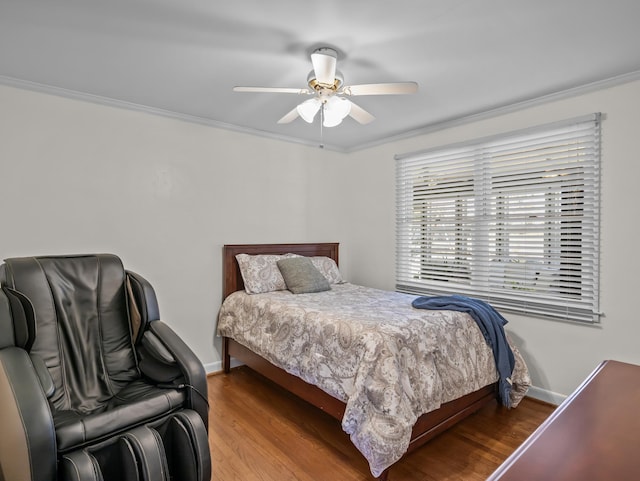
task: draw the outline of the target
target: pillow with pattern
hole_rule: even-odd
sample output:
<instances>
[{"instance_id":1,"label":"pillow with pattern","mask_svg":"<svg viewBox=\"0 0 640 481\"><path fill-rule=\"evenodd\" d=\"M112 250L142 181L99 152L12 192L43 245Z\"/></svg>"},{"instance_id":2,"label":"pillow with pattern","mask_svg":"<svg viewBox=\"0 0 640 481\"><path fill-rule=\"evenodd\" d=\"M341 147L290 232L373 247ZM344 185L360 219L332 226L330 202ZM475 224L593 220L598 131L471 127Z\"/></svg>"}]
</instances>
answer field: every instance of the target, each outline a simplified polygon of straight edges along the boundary
<instances>
[{"instance_id":1,"label":"pillow with pattern","mask_svg":"<svg viewBox=\"0 0 640 481\"><path fill-rule=\"evenodd\" d=\"M339 284L345 282L342 277L338 267L334 259L329 257L321 256L310 257L313 264L324 276L330 284Z\"/></svg>"},{"instance_id":2,"label":"pillow with pattern","mask_svg":"<svg viewBox=\"0 0 640 481\"><path fill-rule=\"evenodd\" d=\"M244 283L245 291L249 294L255 294L288 289L276 262L279 260L298 256L294 254L275 255L267 254L252 255L246 254L237 254L236 257Z\"/></svg>"}]
</instances>

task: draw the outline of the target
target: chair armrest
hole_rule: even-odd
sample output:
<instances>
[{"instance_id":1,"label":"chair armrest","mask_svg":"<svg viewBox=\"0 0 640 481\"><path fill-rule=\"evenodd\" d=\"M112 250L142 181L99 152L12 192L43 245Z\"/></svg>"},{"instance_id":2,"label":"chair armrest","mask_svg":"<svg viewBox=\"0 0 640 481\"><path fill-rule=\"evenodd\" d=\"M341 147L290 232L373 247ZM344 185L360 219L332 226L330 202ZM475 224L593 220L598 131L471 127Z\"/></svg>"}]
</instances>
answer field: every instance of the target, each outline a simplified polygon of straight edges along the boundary
<instances>
[{"instance_id":1,"label":"chair armrest","mask_svg":"<svg viewBox=\"0 0 640 481\"><path fill-rule=\"evenodd\" d=\"M205 426L208 430L208 396L206 375L204 367L199 359L180 337L163 321L158 320L149 323L148 328L162 343L172 355L175 359L184 379L188 394L189 406L199 414L202 419Z\"/></svg>"},{"instance_id":2,"label":"chair armrest","mask_svg":"<svg viewBox=\"0 0 640 481\"><path fill-rule=\"evenodd\" d=\"M26 351L15 346L0 350L0 424L2 431L0 438L0 464L5 480L21 479L46 480L56 479L56 441L53 420L46 397L31 360Z\"/></svg>"},{"instance_id":3,"label":"chair armrest","mask_svg":"<svg viewBox=\"0 0 640 481\"><path fill-rule=\"evenodd\" d=\"M142 335L137 352L140 360L139 365L141 372L148 378L157 383L170 383L182 376L182 370L176 359L173 355L160 339L150 330L146 330Z\"/></svg>"}]
</instances>

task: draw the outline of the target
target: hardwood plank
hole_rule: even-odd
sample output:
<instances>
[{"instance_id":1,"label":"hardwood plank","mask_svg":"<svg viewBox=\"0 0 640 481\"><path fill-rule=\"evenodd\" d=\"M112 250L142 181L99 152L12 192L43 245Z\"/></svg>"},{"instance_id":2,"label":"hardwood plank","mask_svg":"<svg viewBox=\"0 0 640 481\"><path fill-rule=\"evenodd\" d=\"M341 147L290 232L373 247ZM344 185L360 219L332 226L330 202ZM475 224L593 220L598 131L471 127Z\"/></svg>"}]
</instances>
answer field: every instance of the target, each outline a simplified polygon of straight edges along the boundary
<instances>
[{"instance_id":1,"label":"hardwood plank","mask_svg":"<svg viewBox=\"0 0 640 481\"><path fill-rule=\"evenodd\" d=\"M212 455L212 481L360 481L372 481L367 463L342 430L339 422L245 367L232 369L230 374L217 374L209 376L210 427L209 438ZM392 467L389 481L472 480L484 481L551 413L556 407L526 397L517 409L507 410L495 401L409 455Z\"/></svg>"}]
</instances>

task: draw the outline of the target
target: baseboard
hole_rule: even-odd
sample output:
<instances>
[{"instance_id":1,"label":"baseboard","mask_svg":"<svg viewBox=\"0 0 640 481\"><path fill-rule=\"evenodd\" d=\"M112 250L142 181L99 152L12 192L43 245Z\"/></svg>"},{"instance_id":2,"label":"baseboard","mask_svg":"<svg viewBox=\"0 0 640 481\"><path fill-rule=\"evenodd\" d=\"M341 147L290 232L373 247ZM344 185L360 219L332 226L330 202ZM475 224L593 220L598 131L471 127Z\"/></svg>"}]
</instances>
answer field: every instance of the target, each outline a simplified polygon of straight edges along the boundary
<instances>
[{"instance_id":1,"label":"baseboard","mask_svg":"<svg viewBox=\"0 0 640 481\"><path fill-rule=\"evenodd\" d=\"M534 386L530 386L526 396L558 406L557 405L561 404L568 396L561 394L541 388Z\"/></svg>"},{"instance_id":2,"label":"baseboard","mask_svg":"<svg viewBox=\"0 0 640 481\"><path fill-rule=\"evenodd\" d=\"M220 372L223 370L222 361L217 361L210 363L204 364L206 374L212 374ZM237 367L244 364L232 358L231 361L231 368Z\"/></svg>"},{"instance_id":3,"label":"baseboard","mask_svg":"<svg viewBox=\"0 0 640 481\"><path fill-rule=\"evenodd\" d=\"M212 374L222 370L222 362L220 361L215 361L217 362L208 363L204 364L204 368L206 373L208 374Z\"/></svg>"}]
</instances>

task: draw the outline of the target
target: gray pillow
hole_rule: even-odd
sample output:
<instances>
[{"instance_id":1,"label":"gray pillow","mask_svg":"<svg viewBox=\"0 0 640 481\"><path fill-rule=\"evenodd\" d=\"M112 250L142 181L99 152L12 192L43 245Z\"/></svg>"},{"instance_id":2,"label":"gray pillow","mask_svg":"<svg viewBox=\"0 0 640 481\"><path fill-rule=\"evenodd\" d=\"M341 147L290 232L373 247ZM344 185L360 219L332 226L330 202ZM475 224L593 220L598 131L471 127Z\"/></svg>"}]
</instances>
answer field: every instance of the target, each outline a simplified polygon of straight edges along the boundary
<instances>
[{"instance_id":1,"label":"gray pillow","mask_svg":"<svg viewBox=\"0 0 640 481\"><path fill-rule=\"evenodd\" d=\"M320 271L316 268L308 257L293 257L295 258L282 259L277 261L277 265L280 271L288 289L295 294L319 292L330 290L330 284Z\"/></svg>"}]
</instances>

